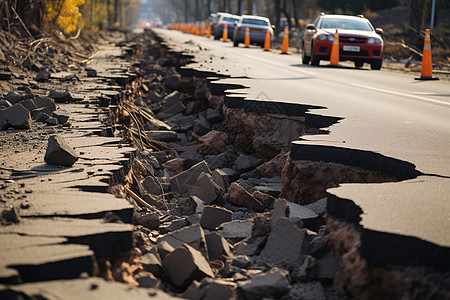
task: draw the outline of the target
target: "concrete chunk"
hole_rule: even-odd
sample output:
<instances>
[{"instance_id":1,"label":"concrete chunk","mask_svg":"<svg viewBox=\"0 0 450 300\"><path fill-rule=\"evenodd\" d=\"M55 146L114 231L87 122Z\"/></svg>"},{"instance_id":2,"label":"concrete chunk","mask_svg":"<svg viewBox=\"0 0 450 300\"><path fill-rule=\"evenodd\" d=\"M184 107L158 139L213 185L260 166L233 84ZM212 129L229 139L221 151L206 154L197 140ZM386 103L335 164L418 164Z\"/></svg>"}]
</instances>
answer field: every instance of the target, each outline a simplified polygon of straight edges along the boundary
<instances>
[{"instance_id":1,"label":"concrete chunk","mask_svg":"<svg viewBox=\"0 0 450 300\"><path fill-rule=\"evenodd\" d=\"M50 90L48 97L54 99L55 102L60 103L69 102L74 100L74 99L71 93L67 91L58 91L52 90L51 92Z\"/></svg>"},{"instance_id":2,"label":"concrete chunk","mask_svg":"<svg viewBox=\"0 0 450 300\"><path fill-rule=\"evenodd\" d=\"M145 131L146 135L151 139L157 139L163 142L174 142L178 140L178 137L176 132L168 130L151 130L149 131Z\"/></svg>"},{"instance_id":3,"label":"concrete chunk","mask_svg":"<svg viewBox=\"0 0 450 300\"><path fill-rule=\"evenodd\" d=\"M278 268L274 268L268 272L258 275L249 281L245 281L239 284L240 289L245 293L246 299L262 299L269 296L279 298L288 292L290 288L288 277L288 271L279 269Z\"/></svg>"},{"instance_id":4,"label":"concrete chunk","mask_svg":"<svg viewBox=\"0 0 450 300\"><path fill-rule=\"evenodd\" d=\"M274 203L274 208L270 221L272 229L273 228L274 228L277 222L282 218L288 218L290 215L289 211L289 207L286 201L284 200L276 200Z\"/></svg>"},{"instance_id":5,"label":"concrete chunk","mask_svg":"<svg viewBox=\"0 0 450 300\"><path fill-rule=\"evenodd\" d=\"M63 137L57 135L49 136L47 149L45 155L45 162L48 164L67 166L71 166L78 160L78 156L72 148L66 142Z\"/></svg>"},{"instance_id":6,"label":"concrete chunk","mask_svg":"<svg viewBox=\"0 0 450 300\"><path fill-rule=\"evenodd\" d=\"M302 249L306 240L306 229L299 229L290 219L284 218L280 218L272 228L266 244L260 255L256 258L255 263L262 265L267 265L273 267L277 267L289 270L293 270L298 265L302 263L304 256L302 253Z\"/></svg>"},{"instance_id":7,"label":"concrete chunk","mask_svg":"<svg viewBox=\"0 0 450 300\"><path fill-rule=\"evenodd\" d=\"M167 109L168 108L176 104L181 101L181 96L180 92L176 91L173 92L163 98L163 107Z\"/></svg>"},{"instance_id":8,"label":"concrete chunk","mask_svg":"<svg viewBox=\"0 0 450 300\"><path fill-rule=\"evenodd\" d=\"M178 287L185 288L194 280L200 280L205 277L214 277L214 274L206 258L198 251L192 247L186 244L184 244L168 255L163 260L163 265L164 271L172 283Z\"/></svg>"},{"instance_id":9,"label":"concrete chunk","mask_svg":"<svg viewBox=\"0 0 450 300\"><path fill-rule=\"evenodd\" d=\"M202 172L209 174L211 173L205 161L201 161L187 170L174 176L170 178L170 182L172 187L172 191L177 192L181 194L185 194L188 193L190 187L193 186Z\"/></svg>"},{"instance_id":10,"label":"concrete chunk","mask_svg":"<svg viewBox=\"0 0 450 300\"><path fill-rule=\"evenodd\" d=\"M188 244L194 248L201 251L205 257L208 257L207 250L206 242L204 232L202 228L199 224L195 224L197 225L192 225L159 237L158 240L158 245L163 242L167 242L171 246L174 248L180 247L184 244Z\"/></svg>"},{"instance_id":11,"label":"concrete chunk","mask_svg":"<svg viewBox=\"0 0 450 300\"><path fill-rule=\"evenodd\" d=\"M242 186L235 182L232 182L228 190L229 197L229 201L233 204L237 206L246 207L256 212L263 212L264 210L264 206L261 202L256 199L242 187Z\"/></svg>"},{"instance_id":12,"label":"concrete chunk","mask_svg":"<svg viewBox=\"0 0 450 300\"><path fill-rule=\"evenodd\" d=\"M221 187L215 182L213 176L209 173L202 172L197 179L197 180L189 189L189 194L196 196L206 203L204 204L210 204L217 200L221 198L223 191Z\"/></svg>"},{"instance_id":13,"label":"concrete chunk","mask_svg":"<svg viewBox=\"0 0 450 300\"><path fill-rule=\"evenodd\" d=\"M224 118L223 114L218 110L213 109L209 108L208 108L206 112L206 117L208 121L214 124L214 123L218 123L222 121Z\"/></svg>"},{"instance_id":14,"label":"concrete chunk","mask_svg":"<svg viewBox=\"0 0 450 300\"><path fill-rule=\"evenodd\" d=\"M263 163L263 160L255 158L254 156L241 154L235 161L235 165L237 169L241 172L246 172L250 170L255 168Z\"/></svg>"},{"instance_id":15,"label":"concrete chunk","mask_svg":"<svg viewBox=\"0 0 450 300\"><path fill-rule=\"evenodd\" d=\"M223 223L230 222L232 219L232 212L229 210L222 207L212 206L205 206L201 217L200 224L203 228L211 230L216 230L214 229Z\"/></svg>"},{"instance_id":16,"label":"concrete chunk","mask_svg":"<svg viewBox=\"0 0 450 300\"><path fill-rule=\"evenodd\" d=\"M31 129L31 117L30 113L26 108L19 104L16 104L9 108L0 111L0 129L4 130L9 127L13 127L19 129Z\"/></svg>"},{"instance_id":17,"label":"concrete chunk","mask_svg":"<svg viewBox=\"0 0 450 300\"><path fill-rule=\"evenodd\" d=\"M218 230L218 234L219 233L225 238L230 240L234 242L237 242L251 236L252 231L253 221L250 219L246 220L237 220L221 224Z\"/></svg>"},{"instance_id":18,"label":"concrete chunk","mask_svg":"<svg viewBox=\"0 0 450 300\"><path fill-rule=\"evenodd\" d=\"M212 130L202 136L198 139L201 143L199 149L200 153L205 154L203 155L210 154L219 154L231 148L228 142L229 138L227 133L222 131Z\"/></svg>"},{"instance_id":19,"label":"concrete chunk","mask_svg":"<svg viewBox=\"0 0 450 300\"><path fill-rule=\"evenodd\" d=\"M210 232L205 235L206 241L207 242L209 258L211 261L216 260L220 260L224 261L225 260L233 255L229 244L219 233L215 232Z\"/></svg>"},{"instance_id":20,"label":"concrete chunk","mask_svg":"<svg viewBox=\"0 0 450 300\"><path fill-rule=\"evenodd\" d=\"M150 252L142 256L140 261L145 271L150 272L156 276L160 277L161 276L163 272L162 267L162 263L159 255L155 250L154 253Z\"/></svg>"},{"instance_id":21,"label":"concrete chunk","mask_svg":"<svg viewBox=\"0 0 450 300\"><path fill-rule=\"evenodd\" d=\"M194 125L193 130L197 135L202 136L209 132L211 129L211 125L207 119L200 115L198 119L194 121Z\"/></svg>"}]
</instances>

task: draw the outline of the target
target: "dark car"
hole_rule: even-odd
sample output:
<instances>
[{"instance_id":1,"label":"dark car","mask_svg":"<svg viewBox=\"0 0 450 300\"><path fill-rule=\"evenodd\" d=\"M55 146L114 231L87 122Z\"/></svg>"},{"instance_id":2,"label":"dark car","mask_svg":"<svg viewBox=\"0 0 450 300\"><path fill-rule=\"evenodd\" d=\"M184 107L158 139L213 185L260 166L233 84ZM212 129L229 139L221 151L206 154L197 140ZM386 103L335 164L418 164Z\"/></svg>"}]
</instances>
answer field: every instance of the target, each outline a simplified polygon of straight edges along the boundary
<instances>
[{"instance_id":1,"label":"dark car","mask_svg":"<svg viewBox=\"0 0 450 300\"><path fill-rule=\"evenodd\" d=\"M374 29L370 21L362 16L332 15L321 14L314 20L312 24L308 24L303 37L302 46L302 58L303 64L308 64L310 61L312 65L318 66L321 60L330 60L331 50L333 42L333 36L338 28L339 40L339 60L344 61L353 61L357 68L361 68L365 62L370 63L371 69L377 70L381 69L382 64L383 46L383 41L381 37L383 30L379 28Z\"/></svg>"},{"instance_id":2,"label":"dark car","mask_svg":"<svg viewBox=\"0 0 450 300\"><path fill-rule=\"evenodd\" d=\"M235 25L238 20L239 20L239 16L226 13L220 13L220 15L217 21L214 26L214 36L215 40L219 40L223 35L225 25L227 25L228 38L232 38L233 36Z\"/></svg>"},{"instance_id":3,"label":"dark car","mask_svg":"<svg viewBox=\"0 0 450 300\"><path fill-rule=\"evenodd\" d=\"M269 19L265 17L256 16L250 15L242 15L236 25L233 38L233 43L234 47L238 47L239 43L243 43L245 39L245 35L246 27L249 26L250 43L255 44L261 45L262 48L264 45L266 35L266 31L269 30L271 39L272 41L273 35L273 29Z\"/></svg>"}]
</instances>

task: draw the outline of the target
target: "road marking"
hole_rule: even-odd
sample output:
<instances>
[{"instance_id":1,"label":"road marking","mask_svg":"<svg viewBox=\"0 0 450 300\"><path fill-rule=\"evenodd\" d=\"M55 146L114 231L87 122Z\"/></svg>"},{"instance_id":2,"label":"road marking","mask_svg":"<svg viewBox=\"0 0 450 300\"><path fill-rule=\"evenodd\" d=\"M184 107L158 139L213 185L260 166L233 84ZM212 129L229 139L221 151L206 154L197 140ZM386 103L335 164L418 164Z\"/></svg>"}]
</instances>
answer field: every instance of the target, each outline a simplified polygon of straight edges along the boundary
<instances>
[{"instance_id":1,"label":"road marking","mask_svg":"<svg viewBox=\"0 0 450 300\"><path fill-rule=\"evenodd\" d=\"M241 55L248 58L269 64L285 68L288 68L297 72L303 73L303 74L311 76L316 76L317 74L315 73L303 70L297 67L294 67L280 63L275 62L266 60L266 59L257 58L253 56L245 55Z\"/></svg>"},{"instance_id":2,"label":"road marking","mask_svg":"<svg viewBox=\"0 0 450 300\"><path fill-rule=\"evenodd\" d=\"M394 91L367 86L354 83L349 84L356 87L357 87L371 90L389 94L407 97L420 100L422 101L429 102L437 104L446 106L450 106L450 102L447 102L423 97Z\"/></svg>"}]
</instances>

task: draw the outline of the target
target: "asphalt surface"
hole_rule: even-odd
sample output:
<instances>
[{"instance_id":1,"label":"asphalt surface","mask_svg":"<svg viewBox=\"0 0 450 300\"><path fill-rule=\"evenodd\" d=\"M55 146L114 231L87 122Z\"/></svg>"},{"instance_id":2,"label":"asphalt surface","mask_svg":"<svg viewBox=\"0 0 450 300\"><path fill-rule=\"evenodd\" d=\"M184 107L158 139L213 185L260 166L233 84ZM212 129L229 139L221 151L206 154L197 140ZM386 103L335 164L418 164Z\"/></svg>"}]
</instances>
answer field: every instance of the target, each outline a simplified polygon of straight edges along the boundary
<instances>
[{"instance_id":1,"label":"asphalt surface","mask_svg":"<svg viewBox=\"0 0 450 300\"><path fill-rule=\"evenodd\" d=\"M256 46L234 48L231 42L226 43L169 30L154 29L172 51L180 51L193 56L194 63L189 64L188 68L230 76L214 82L214 84L232 84L234 88L226 91L228 97L242 97L248 100L276 101L321 107L307 112L332 117L343 118L326 128L327 134L302 136L294 145L299 159L312 159L302 150L314 149L314 160L341 162L357 166L374 166L373 155L381 157L380 164L374 168L380 170L386 169L395 174L405 173L400 182L375 184L344 184L327 192L336 199L347 199L363 211L357 222L366 230L410 238L437 246L448 256L450 244L450 207L448 203L450 191L450 96L450 85L448 79L443 78L438 81L421 81L415 80L420 74L388 70L372 71L367 64L362 69L355 69L352 63L341 63L339 67L330 67L324 60L319 67L302 65L300 53L281 55L279 50L264 51ZM335 155L337 148L342 149L348 159L344 160Z\"/></svg>"}]
</instances>

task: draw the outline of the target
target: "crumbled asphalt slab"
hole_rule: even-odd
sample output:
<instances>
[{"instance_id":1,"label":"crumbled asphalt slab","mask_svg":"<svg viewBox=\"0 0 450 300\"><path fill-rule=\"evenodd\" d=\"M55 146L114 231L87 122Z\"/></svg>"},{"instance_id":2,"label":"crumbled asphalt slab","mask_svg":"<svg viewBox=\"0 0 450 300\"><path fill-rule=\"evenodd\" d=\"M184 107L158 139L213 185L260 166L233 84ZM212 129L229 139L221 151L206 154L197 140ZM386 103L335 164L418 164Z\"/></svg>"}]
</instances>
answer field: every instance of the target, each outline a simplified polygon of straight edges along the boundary
<instances>
[{"instance_id":1,"label":"crumbled asphalt slab","mask_svg":"<svg viewBox=\"0 0 450 300\"><path fill-rule=\"evenodd\" d=\"M104 44L76 73L51 72L46 84L34 93L56 97L57 108L66 110L69 119L55 126L32 120L29 132L10 128L0 133L7 138L8 154L1 162L1 175L6 181L1 186L2 225L0 239L13 241L11 247L0 248L0 256L6 257L0 270L0 282L14 285L0 285L0 296L35 296L51 293L79 299L72 288L66 289L67 285L77 286L85 297L139 298L172 298L205 299L226 295L230 299L261 299L268 296L283 299L352 299L351 293L339 281L339 257L326 241L325 214L328 199L321 197L327 183L321 183L306 206L284 201L282 189L295 173L296 167L289 154L290 142L303 133L338 120L331 118L305 118L306 108L293 117L289 105L277 105L277 114L268 113L268 104L234 102L222 92L211 92L209 79L184 67L190 56L170 51L151 31L140 35L113 35L115 41ZM44 159L48 137L60 134L79 157L71 167L45 164ZM301 199L304 191L291 187L291 197ZM59 92L51 94L57 81ZM19 247L22 252L11 255ZM49 249L53 256L40 249ZM40 255L30 256L35 251Z\"/></svg>"}]
</instances>

